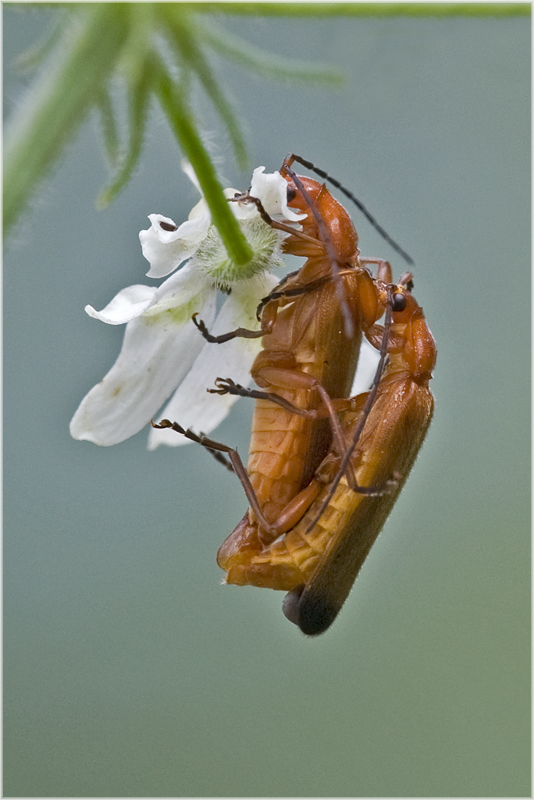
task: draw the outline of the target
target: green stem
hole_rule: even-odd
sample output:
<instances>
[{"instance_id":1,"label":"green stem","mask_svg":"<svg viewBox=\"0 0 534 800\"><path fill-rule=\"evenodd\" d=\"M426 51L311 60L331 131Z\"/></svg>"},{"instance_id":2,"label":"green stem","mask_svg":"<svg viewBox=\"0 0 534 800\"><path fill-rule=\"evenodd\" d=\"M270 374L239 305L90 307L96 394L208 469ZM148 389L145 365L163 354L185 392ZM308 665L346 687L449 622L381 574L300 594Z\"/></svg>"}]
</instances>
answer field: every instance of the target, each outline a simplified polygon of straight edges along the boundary
<instances>
[{"instance_id":1,"label":"green stem","mask_svg":"<svg viewBox=\"0 0 534 800\"><path fill-rule=\"evenodd\" d=\"M200 3L183 3L184 12L189 9L198 13L224 14L245 16L286 17L347 17L351 16L370 17L464 17L494 17L531 16L531 3L523 3L398 3L317 2L200 2Z\"/></svg>"},{"instance_id":2,"label":"green stem","mask_svg":"<svg viewBox=\"0 0 534 800\"><path fill-rule=\"evenodd\" d=\"M202 192L211 212L213 221L217 228L227 252L236 264L241 265L249 262L252 255L243 233L230 209L210 158L202 142L193 117L179 88L171 79L163 65L159 63L154 66L154 70L158 70L159 76L155 83L155 90L165 113L184 154L190 162L198 179Z\"/></svg>"},{"instance_id":3,"label":"green stem","mask_svg":"<svg viewBox=\"0 0 534 800\"><path fill-rule=\"evenodd\" d=\"M108 87L104 87L95 102L100 113L104 143L107 156L109 163L115 167L119 156L119 137L113 107L113 105Z\"/></svg>"},{"instance_id":4,"label":"green stem","mask_svg":"<svg viewBox=\"0 0 534 800\"><path fill-rule=\"evenodd\" d=\"M122 156L118 169L111 182L100 194L97 200L97 208L105 208L126 185L139 159L145 135L146 121L150 102L149 69L139 76L138 82L132 82L129 92L129 139L126 151Z\"/></svg>"},{"instance_id":5,"label":"green stem","mask_svg":"<svg viewBox=\"0 0 534 800\"><path fill-rule=\"evenodd\" d=\"M230 104L225 97L198 43L200 39L199 33L191 20L185 15L176 10L173 15L172 10L176 8L174 3L167 4L172 13L167 12L163 19L166 24L168 34L176 49L198 77L227 128L232 144L238 165L242 169L248 168L248 162L245 143L237 120Z\"/></svg>"},{"instance_id":6,"label":"green stem","mask_svg":"<svg viewBox=\"0 0 534 800\"><path fill-rule=\"evenodd\" d=\"M321 83L341 86L344 81L343 74L336 69L286 58L260 49L226 30L220 30L203 18L201 27L197 24L200 34L206 43L225 57L233 61L246 70L253 70L263 77L284 80L290 82L304 81L317 84Z\"/></svg>"},{"instance_id":7,"label":"green stem","mask_svg":"<svg viewBox=\"0 0 534 800\"><path fill-rule=\"evenodd\" d=\"M26 205L32 193L73 135L94 103L120 52L127 30L124 20L124 7L117 3L89 5L82 30L69 30L66 40L68 49L59 62L45 71L14 117L7 132L4 166L4 222L5 230L12 226Z\"/></svg>"}]
</instances>

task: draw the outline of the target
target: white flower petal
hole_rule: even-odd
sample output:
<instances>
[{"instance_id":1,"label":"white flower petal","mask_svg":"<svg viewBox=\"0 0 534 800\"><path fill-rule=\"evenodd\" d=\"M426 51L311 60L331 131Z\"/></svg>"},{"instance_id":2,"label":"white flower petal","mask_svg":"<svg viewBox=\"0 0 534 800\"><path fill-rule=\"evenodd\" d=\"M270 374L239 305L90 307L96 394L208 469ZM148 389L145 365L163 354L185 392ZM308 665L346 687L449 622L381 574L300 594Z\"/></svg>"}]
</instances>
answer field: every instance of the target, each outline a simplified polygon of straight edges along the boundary
<instances>
[{"instance_id":1,"label":"white flower petal","mask_svg":"<svg viewBox=\"0 0 534 800\"><path fill-rule=\"evenodd\" d=\"M229 204L232 211L237 220L241 222L251 220L255 220L260 219L259 211L254 203L243 201L229 203ZM234 197L234 194L230 196Z\"/></svg>"},{"instance_id":2,"label":"white flower petal","mask_svg":"<svg viewBox=\"0 0 534 800\"><path fill-rule=\"evenodd\" d=\"M71 422L70 431L73 438L90 441L106 446L118 443L133 435L146 425L187 373L204 345L204 341L190 319L186 321L183 316L171 309L155 316L142 315L128 323L121 351L117 360L104 379L91 390L82 401ZM197 309L208 326L215 317L216 290L205 289L202 296L197 296Z\"/></svg>"},{"instance_id":3,"label":"white flower petal","mask_svg":"<svg viewBox=\"0 0 534 800\"><path fill-rule=\"evenodd\" d=\"M85 310L88 315L105 323L115 325L126 323L143 313L149 306L156 292L156 287L150 287L143 285L134 285L122 289L107 305L102 311L98 312L90 305L86 305Z\"/></svg>"},{"instance_id":4,"label":"white flower petal","mask_svg":"<svg viewBox=\"0 0 534 800\"><path fill-rule=\"evenodd\" d=\"M253 219L261 219L257 208L254 203L246 202L241 202L229 202L229 207L238 221L245 221ZM237 190L232 188L223 190L225 197L229 200L237 196L239 197L243 194Z\"/></svg>"},{"instance_id":5,"label":"white flower petal","mask_svg":"<svg viewBox=\"0 0 534 800\"><path fill-rule=\"evenodd\" d=\"M191 210L188 216L188 220L193 220L201 216L209 213L209 208L203 196Z\"/></svg>"},{"instance_id":6,"label":"white flower petal","mask_svg":"<svg viewBox=\"0 0 534 800\"><path fill-rule=\"evenodd\" d=\"M251 381L250 370L254 359L261 348L261 339L236 338L220 345L206 343L187 376L182 382L168 404L160 414L159 418L167 418L195 431L207 434L214 430L227 415L237 396L210 394L206 390L214 387L216 377L229 378L247 387ZM216 335L242 327L258 330L259 324L256 318L256 309L261 298L268 294L278 282L273 275L265 274L236 285L222 307L210 331ZM152 429L149 435L149 449L154 450L160 443L178 447L190 441L169 429L160 430Z\"/></svg>"},{"instance_id":7,"label":"white flower petal","mask_svg":"<svg viewBox=\"0 0 534 800\"><path fill-rule=\"evenodd\" d=\"M164 281L155 291L151 301L145 312L146 316L153 316L159 314L163 311L172 310L175 317L181 313L185 316L184 322L189 320L193 313L199 311L197 297L208 289L213 289L213 283L208 280L206 276L200 273L192 260Z\"/></svg>"},{"instance_id":8,"label":"white flower petal","mask_svg":"<svg viewBox=\"0 0 534 800\"><path fill-rule=\"evenodd\" d=\"M288 207L287 202L287 181L282 177L278 171L271 173L264 173L266 167L259 167L254 170L252 180L251 186L249 194L260 199L264 208L271 217L282 214L285 219L292 221L299 221L305 218L306 214L302 213L298 213Z\"/></svg>"},{"instance_id":9,"label":"white flower petal","mask_svg":"<svg viewBox=\"0 0 534 800\"><path fill-rule=\"evenodd\" d=\"M161 215L153 214L149 215L152 227L139 233L143 254L151 266L146 276L157 278L163 277L171 273L193 254L206 235L210 225L210 217L208 213L202 213L194 218L186 220L178 228L171 219ZM172 230L165 229L173 226Z\"/></svg>"},{"instance_id":10,"label":"white flower petal","mask_svg":"<svg viewBox=\"0 0 534 800\"><path fill-rule=\"evenodd\" d=\"M210 395L206 391L219 375L246 385L250 382L250 366L261 345L259 339L236 339L219 346L206 344L191 321L191 314L199 313L209 327L217 333L240 327L258 328L255 312L258 303L278 281L267 271L280 264L280 244L285 234L266 235L256 207L252 204L231 203L230 207L245 229L254 253L249 269L236 269L217 236L211 236L211 214L203 198L179 227L169 218L155 214L149 216L151 227L139 234L144 255L150 263L149 277L162 277L174 272L159 288L137 285L123 288L100 313L91 306L85 307L88 315L110 324L127 323L122 349L117 360L104 379L86 395L71 422L71 436L109 446L124 440L142 428L178 385L166 416L209 433L223 419L237 397ZM255 170L253 181L255 192L271 215L297 221L303 217L287 207L287 183L279 174L265 175L263 166ZM168 431L154 432L149 439L151 448L164 440L169 444L181 444L184 440ZM215 323L216 286L232 286L232 294L224 304ZM225 195L229 200L238 193L233 189L225 189Z\"/></svg>"},{"instance_id":11,"label":"white flower petal","mask_svg":"<svg viewBox=\"0 0 534 800\"><path fill-rule=\"evenodd\" d=\"M352 397L369 390L372 384L376 371L380 357L379 352L369 343L365 337L362 337L362 341L358 363L358 365L350 395Z\"/></svg>"}]
</instances>

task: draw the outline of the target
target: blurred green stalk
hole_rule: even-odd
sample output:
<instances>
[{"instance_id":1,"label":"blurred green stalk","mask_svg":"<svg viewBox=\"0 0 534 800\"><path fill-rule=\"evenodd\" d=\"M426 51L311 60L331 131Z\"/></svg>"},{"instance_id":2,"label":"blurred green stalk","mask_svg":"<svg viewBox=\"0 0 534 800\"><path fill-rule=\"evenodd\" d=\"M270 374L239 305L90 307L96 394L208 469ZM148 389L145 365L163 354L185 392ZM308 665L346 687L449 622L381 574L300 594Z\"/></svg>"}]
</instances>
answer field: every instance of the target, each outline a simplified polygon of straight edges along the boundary
<instances>
[{"instance_id":1,"label":"blurred green stalk","mask_svg":"<svg viewBox=\"0 0 534 800\"><path fill-rule=\"evenodd\" d=\"M8 230L15 221L38 184L76 131L97 98L100 88L113 68L127 33L127 28L121 22L122 13L120 4L98 3L87 8L87 17L80 27L78 18L74 20L65 37L65 52L60 60L45 70L14 117L7 131L4 164L4 231Z\"/></svg>"}]
</instances>

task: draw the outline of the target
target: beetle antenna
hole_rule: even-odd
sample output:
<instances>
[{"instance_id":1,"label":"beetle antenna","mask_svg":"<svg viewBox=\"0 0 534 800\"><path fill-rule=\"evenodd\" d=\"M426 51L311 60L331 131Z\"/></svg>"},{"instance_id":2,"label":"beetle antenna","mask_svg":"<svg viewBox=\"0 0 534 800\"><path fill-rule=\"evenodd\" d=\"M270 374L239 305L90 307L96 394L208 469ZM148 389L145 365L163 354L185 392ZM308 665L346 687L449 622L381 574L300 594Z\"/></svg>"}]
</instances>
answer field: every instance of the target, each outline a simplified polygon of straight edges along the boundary
<instances>
[{"instance_id":1,"label":"beetle antenna","mask_svg":"<svg viewBox=\"0 0 534 800\"><path fill-rule=\"evenodd\" d=\"M290 154L284 163L296 161L300 164L329 182L338 189L350 199L387 243L410 265L413 266L414 262L412 258L387 232L378 222L363 203L349 190L345 187L336 179L324 171L305 159L295 154Z\"/></svg>"}]
</instances>

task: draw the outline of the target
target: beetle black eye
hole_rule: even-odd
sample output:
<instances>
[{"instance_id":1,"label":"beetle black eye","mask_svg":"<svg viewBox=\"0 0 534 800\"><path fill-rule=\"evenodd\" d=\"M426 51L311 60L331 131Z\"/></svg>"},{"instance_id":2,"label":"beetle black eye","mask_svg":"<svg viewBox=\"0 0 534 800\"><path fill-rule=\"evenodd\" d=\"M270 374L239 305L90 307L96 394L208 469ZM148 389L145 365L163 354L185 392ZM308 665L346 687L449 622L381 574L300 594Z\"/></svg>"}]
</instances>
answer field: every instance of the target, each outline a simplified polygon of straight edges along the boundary
<instances>
[{"instance_id":1,"label":"beetle black eye","mask_svg":"<svg viewBox=\"0 0 534 800\"><path fill-rule=\"evenodd\" d=\"M287 191L287 203L288 203L292 202L295 198L297 194L296 188L292 186L288 186Z\"/></svg>"},{"instance_id":2,"label":"beetle black eye","mask_svg":"<svg viewBox=\"0 0 534 800\"><path fill-rule=\"evenodd\" d=\"M406 298L404 294L398 293L394 293L392 296L392 312L399 312L405 310L406 306Z\"/></svg>"}]
</instances>

